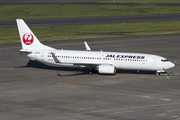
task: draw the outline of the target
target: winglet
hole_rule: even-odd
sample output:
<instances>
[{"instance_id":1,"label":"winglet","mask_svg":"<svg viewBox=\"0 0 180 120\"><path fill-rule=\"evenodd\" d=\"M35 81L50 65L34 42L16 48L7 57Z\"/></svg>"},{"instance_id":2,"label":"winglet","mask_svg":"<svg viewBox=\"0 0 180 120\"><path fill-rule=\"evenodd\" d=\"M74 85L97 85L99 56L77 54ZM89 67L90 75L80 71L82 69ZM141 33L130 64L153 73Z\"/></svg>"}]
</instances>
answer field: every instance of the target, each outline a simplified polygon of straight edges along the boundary
<instances>
[{"instance_id":1,"label":"winglet","mask_svg":"<svg viewBox=\"0 0 180 120\"><path fill-rule=\"evenodd\" d=\"M51 52L53 58L56 63L61 63L54 54L55 53Z\"/></svg>"},{"instance_id":2,"label":"winglet","mask_svg":"<svg viewBox=\"0 0 180 120\"><path fill-rule=\"evenodd\" d=\"M91 51L91 49L86 42L87 41L84 41L85 47L87 51Z\"/></svg>"}]
</instances>

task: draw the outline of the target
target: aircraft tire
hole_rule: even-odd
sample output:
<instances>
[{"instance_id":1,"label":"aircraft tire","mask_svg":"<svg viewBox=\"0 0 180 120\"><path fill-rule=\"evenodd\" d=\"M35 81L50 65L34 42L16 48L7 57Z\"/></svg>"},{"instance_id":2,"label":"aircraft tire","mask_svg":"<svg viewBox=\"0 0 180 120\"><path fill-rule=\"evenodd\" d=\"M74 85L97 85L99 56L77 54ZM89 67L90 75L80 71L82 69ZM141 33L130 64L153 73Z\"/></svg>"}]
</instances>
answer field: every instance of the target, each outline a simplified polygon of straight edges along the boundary
<instances>
[{"instance_id":1,"label":"aircraft tire","mask_svg":"<svg viewBox=\"0 0 180 120\"><path fill-rule=\"evenodd\" d=\"M90 69L89 74L90 75L94 74L93 73Z\"/></svg>"},{"instance_id":2,"label":"aircraft tire","mask_svg":"<svg viewBox=\"0 0 180 120\"><path fill-rule=\"evenodd\" d=\"M159 76L161 74L158 72L156 72L156 76Z\"/></svg>"}]
</instances>

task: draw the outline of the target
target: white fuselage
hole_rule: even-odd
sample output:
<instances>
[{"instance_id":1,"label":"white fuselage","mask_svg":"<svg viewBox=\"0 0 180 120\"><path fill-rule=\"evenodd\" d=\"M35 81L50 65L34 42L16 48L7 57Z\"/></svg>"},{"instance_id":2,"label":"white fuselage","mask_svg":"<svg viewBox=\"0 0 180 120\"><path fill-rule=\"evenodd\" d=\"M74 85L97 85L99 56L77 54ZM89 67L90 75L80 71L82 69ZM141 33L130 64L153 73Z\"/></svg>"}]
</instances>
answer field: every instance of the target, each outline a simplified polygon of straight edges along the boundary
<instances>
[{"instance_id":1,"label":"white fuselage","mask_svg":"<svg viewBox=\"0 0 180 120\"><path fill-rule=\"evenodd\" d=\"M27 55L27 56L36 60L52 64L59 65L64 65L69 66L76 65L82 67L91 67L91 63L93 65L109 64L115 66L116 69L123 69L138 70L142 70L161 71L174 67L174 64L166 59L166 58L156 55L149 54L135 53L114 52L110 52L92 51L86 51L68 50L33 50L32 53ZM61 63L56 63L53 58L51 52L53 52L57 58Z\"/></svg>"},{"instance_id":2,"label":"white fuselage","mask_svg":"<svg viewBox=\"0 0 180 120\"><path fill-rule=\"evenodd\" d=\"M113 52L92 51L86 42L84 42L86 50L87 51L67 50L58 50L54 48L44 45L40 42L34 34L22 19L18 19L16 20L17 24L19 33L22 46L21 53L26 55L32 59L52 64L58 65L75 66L91 68L90 69L89 73L91 74L95 68L101 74L116 74L116 69L120 69L141 70L146 70L157 71L157 76L160 72L164 72L165 69L167 69L171 68L175 66L172 62L169 61L165 58L160 56L148 54L136 53Z\"/></svg>"}]
</instances>

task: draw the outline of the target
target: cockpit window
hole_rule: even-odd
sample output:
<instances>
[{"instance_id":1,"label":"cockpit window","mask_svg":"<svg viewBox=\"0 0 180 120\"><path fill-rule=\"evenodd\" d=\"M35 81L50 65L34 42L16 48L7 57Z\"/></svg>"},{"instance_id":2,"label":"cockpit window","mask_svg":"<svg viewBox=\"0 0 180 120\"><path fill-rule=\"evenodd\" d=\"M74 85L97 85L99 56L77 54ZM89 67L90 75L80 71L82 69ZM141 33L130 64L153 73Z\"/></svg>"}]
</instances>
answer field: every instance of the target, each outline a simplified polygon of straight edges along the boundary
<instances>
[{"instance_id":1,"label":"cockpit window","mask_svg":"<svg viewBox=\"0 0 180 120\"><path fill-rule=\"evenodd\" d=\"M164 59L160 61L165 62L169 61L170 60Z\"/></svg>"}]
</instances>

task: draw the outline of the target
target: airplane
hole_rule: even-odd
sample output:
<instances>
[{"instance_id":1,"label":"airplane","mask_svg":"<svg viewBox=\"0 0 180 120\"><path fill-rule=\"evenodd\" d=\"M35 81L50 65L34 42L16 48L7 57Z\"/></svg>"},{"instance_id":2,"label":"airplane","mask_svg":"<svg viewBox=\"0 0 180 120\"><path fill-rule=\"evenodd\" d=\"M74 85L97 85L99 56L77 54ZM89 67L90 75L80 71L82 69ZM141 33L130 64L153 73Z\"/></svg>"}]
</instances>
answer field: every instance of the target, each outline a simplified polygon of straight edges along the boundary
<instances>
[{"instance_id":1,"label":"airplane","mask_svg":"<svg viewBox=\"0 0 180 120\"><path fill-rule=\"evenodd\" d=\"M116 74L116 69L129 70L138 70L155 71L155 74L158 75L165 72L165 70L172 68L176 65L165 58L157 55L140 53L115 52L105 52L101 50L102 51L92 51L88 44L84 42L86 50L82 51L78 50L61 50L50 47L42 44L37 38L24 21L23 19L16 19L18 29L21 41L22 47L22 49L20 49L20 53L34 60L38 61L52 64L60 66L71 66L84 67L89 68L89 74L92 74L95 70L99 72L99 74Z\"/></svg>"}]
</instances>

